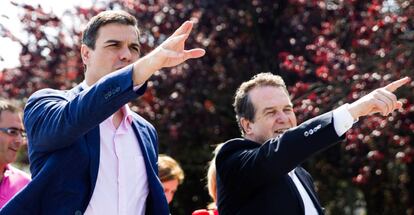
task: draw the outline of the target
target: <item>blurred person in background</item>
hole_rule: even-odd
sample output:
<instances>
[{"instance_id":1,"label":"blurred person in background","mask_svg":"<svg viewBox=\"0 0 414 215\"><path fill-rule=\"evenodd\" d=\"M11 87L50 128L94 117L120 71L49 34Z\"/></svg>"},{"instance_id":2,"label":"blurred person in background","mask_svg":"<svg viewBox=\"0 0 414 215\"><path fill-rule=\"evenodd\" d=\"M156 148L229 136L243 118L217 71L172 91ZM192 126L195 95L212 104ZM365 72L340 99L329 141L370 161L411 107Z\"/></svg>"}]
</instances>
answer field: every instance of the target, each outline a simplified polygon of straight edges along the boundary
<instances>
[{"instance_id":1,"label":"blurred person in background","mask_svg":"<svg viewBox=\"0 0 414 215\"><path fill-rule=\"evenodd\" d=\"M270 73L261 73L256 75L250 80L242 83L236 92L233 105L236 113L236 118L243 137L226 141L216 156L217 184L217 202L220 215L249 215L253 214L268 215L280 214L287 215L306 215L325 214L318 198L310 174L299 165L316 153L329 147L345 138L345 134L360 117L378 113L387 116L396 110L402 107L402 102L397 100L393 92L411 80L406 77L379 88L351 103L340 106L332 111L313 118L298 125L291 100L285 84L281 77Z\"/></svg>"},{"instance_id":2,"label":"blurred person in background","mask_svg":"<svg viewBox=\"0 0 414 215\"><path fill-rule=\"evenodd\" d=\"M191 32L193 25L191 21L184 22L175 32L156 48L145 56L140 57L140 33L135 16L123 11L104 11L91 18L82 34L81 56L85 67L85 81L69 90L42 89L30 96L24 111L24 124L27 129L29 160L33 180L1 210L0 214L45 214L62 215L71 214L100 215L104 214L119 215L127 214L142 215L169 215L168 204L158 176L158 143L156 130L150 123L129 108L128 103L140 97L146 90L148 79L158 70L178 65L191 58L199 58L205 54L204 49L197 48L186 50L185 43Z\"/></svg>"},{"instance_id":3,"label":"blurred person in background","mask_svg":"<svg viewBox=\"0 0 414 215\"><path fill-rule=\"evenodd\" d=\"M26 134L23 127L21 110L9 101L4 99L0 99L0 166L1 170L0 179L1 182L0 187L0 208L2 207L18 192L30 181L30 176L26 173L12 166L11 163L16 162L17 153L21 145L25 143Z\"/></svg>"},{"instance_id":4,"label":"blurred person in background","mask_svg":"<svg viewBox=\"0 0 414 215\"><path fill-rule=\"evenodd\" d=\"M216 178L216 174L215 159L218 152L221 148L223 145L223 143L219 143L216 147L213 153L214 154L213 158L209 163L208 169L207 172L207 186L208 192L210 196L213 201L207 206L207 209L200 209L193 212L192 215L218 215L217 204L217 191Z\"/></svg>"},{"instance_id":5,"label":"blurred person in background","mask_svg":"<svg viewBox=\"0 0 414 215\"><path fill-rule=\"evenodd\" d=\"M184 177L184 173L178 162L171 157L164 154L160 154L158 160L158 165L159 177L161 181L167 201L169 204L173 200L175 192L176 192L179 185L183 183Z\"/></svg>"}]
</instances>

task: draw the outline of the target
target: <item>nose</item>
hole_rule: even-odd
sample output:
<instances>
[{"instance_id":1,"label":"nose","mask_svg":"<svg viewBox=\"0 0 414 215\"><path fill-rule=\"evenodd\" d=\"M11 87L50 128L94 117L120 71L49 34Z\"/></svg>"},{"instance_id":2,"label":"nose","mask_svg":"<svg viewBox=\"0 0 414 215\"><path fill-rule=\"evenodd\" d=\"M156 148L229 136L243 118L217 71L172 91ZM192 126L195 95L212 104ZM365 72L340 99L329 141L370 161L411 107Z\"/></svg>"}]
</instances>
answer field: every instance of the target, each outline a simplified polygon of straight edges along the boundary
<instances>
[{"instance_id":1,"label":"nose","mask_svg":"<svg viewBox=\"0 0 414 215\"><path fill-rule=\"evenodd\" d=\"M119 55L119 59L122 61L130 62L132 57L132 54L130 49L128 48L130 47L125 47L121 49Z\"/></svg>"},{"instance_id":2,"label":"nose","mask_svg":"<svg viewBox=\"0 0 414 215\"><path fill-rule=\"evenodd\" d=\"M277 115L276 113L276 122L281 123L285 123L289 121L289 117L288 116L285 112L281 111L278 111Z\"/></svg>"},{"instance_id":3,"label":"nose","mask_svg":"<svg viewBox=\"0 0 414 215\"><path fill-rule=\"evenodd\" d=\"M13 141L9 144L14 148L18 148L16 149L20 148L20 147L23 143L26 140L20 135L13 137Z\"/></svg>"},{"instance_id":4,"label":"nose","mask_svg":"<svg viewBox=\"0 0 414 215\"><path fill-rule=\"evenodd\" d=\"M25 139L22 135L18 135L16 138L16 145L17 143L19 147L25 140Z\"/></svg>"}]
</instances>

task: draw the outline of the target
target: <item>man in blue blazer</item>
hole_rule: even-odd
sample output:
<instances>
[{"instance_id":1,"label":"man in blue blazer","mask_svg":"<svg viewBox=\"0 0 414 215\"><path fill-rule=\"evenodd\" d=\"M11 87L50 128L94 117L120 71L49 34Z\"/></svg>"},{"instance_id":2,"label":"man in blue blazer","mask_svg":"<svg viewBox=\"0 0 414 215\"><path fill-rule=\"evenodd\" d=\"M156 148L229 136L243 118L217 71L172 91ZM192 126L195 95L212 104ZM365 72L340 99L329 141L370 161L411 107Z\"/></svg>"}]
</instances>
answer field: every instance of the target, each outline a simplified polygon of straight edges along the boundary
<instances>
[{"instance_id":1,"label":"man in blue blazer","mask_svg":"<svg viewBox=\"0 0 414 215\"><path fill-rule=\"evenodd\" d=\"M350 104L344 105L332 111L307 121L298 126L291 101L282 77L267 73L261 73L241 85L235 95L234 105L236 116L243 138L229 140L223 145L216 158L218 210L220 215L249 215L253 214L268 215L308 215L323 214L323 209L317 197L311 176L299 165L312 155L330 146L344 138L345 133L359 117L378 112L386 116L396 109L401 108L402 104L392 92L409 81L409 78L404 78L378 89Z\"/></svg>"},{"instance_id":2,"label":"man in blue blazer","mask_svg":"<svg viewBox=\"0 0 414 215\"><path fill-rule=\"evenodd\" d=\"M144 57L140 58L139 33L136 19L128 13L120 11L107 11L99 14L91 19L83 33L81 52L82 59L86 69L84 82L68 91L45 89L36 92L29 98L24 115L24 122L28 135L30 167L33 179L31 183L2 209L0 214L54 214L85 214L89 215L104 214L140 214L169 215L169 210L162 186L158 178L157 161L158 152L156 131L151 124L129 109L127 103L137 98L145 92L147 79L160 68L175 66L189 59L203 56L205 51L201 49L184 50L184 44L192 28L192 22L186 21L161 45Z\"/></svg>"}]
</instances>

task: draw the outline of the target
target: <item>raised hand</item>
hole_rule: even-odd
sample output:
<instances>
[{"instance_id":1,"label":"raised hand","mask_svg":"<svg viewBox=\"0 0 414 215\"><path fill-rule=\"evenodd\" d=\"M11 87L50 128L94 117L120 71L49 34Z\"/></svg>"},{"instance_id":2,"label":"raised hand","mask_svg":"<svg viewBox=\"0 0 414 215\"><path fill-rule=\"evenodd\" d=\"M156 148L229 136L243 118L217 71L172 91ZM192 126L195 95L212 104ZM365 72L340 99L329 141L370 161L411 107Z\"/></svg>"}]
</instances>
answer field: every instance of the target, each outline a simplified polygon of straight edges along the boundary
<instances>
[{"instance_id":1,"label":"raised hand","mask_svg":"<svg viewBox=\"0 0 414 215\"><path fill-rule=\"evenodd\" d=\"M369 114L379 113L385 116L402 107L401 101L398 101L396 97L393 92L410 81L411 80L408 76L404 78L400 79L391 83L384 87L377 89L357 100L349 105L349 110L352 116L356 119L362 116L371 115Z\"/></svg>"},{"instance_id":2,"label":"raised hand","mask_svg":"<svg viewBox=\"0 0 414 215\"><path fill-rule=\"evenodd\" d=\"M188 50L185 50L185 43L187 39L191 32L193 25L193 21L186 21L167 39L159 46L148 54L140 59L134 63L134 83L135 85L144 83L154 72L162 68L168 67L172 67L180 64L189 59L202 57L205 53L205 50L200 48L196 48Z\"/></svg>"},{"instance_id":3,"label":"raised hand","mask_svg":"<svg viewBox=\"0 0 414 215\"><path fill-rule=\"evenodd\" d=\"M164 67L171 67L180 64L188 59L201 57L205 54L205 50L200 48L196 48L188 50L185 50L185 43L191 31L194 23L190 21L186 21L165 41L158 47L154 50L151 57L153 58L153 64L156 68L160 69Z\"/></svg>"}]
</instances>

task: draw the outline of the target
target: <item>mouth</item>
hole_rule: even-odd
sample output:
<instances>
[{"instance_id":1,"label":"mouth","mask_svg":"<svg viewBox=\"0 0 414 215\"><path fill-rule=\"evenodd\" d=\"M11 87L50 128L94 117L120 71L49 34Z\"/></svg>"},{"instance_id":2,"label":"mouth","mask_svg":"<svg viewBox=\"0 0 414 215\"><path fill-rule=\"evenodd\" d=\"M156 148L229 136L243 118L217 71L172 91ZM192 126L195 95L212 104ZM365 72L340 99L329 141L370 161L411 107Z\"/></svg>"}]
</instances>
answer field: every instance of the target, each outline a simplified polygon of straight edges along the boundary
<instances>
[{"instance_id":1,"label":"mouth","mask_svg":"<svg viewBox=\"0 0 414 215\"><path fill-rule=\"evenodd\" d=\"M115 72L117 70L119 70L131 64L126 64L124 65L116 66L115 68Z\"/></svg>"},{"instance_id":2,"label":"mouth","mask_svg":"<svg viewBox=\"0 0 414 215\"><path fill-rule=\"evenodd\" d=\"M17 152L18 150L19 149L10 148L8 149L14 152Z\"/></svg>"},{"instance_id":3,"label":"mouth","mask_svg":"<svg viewBox=\"0 0 414 215\"><path fill-rule=\"evenodd\" d=\"M276 130L275 129L274 133L276 136L280 136L281 135L290 128L281 128Z\"/></svg>"}]
</instances>

